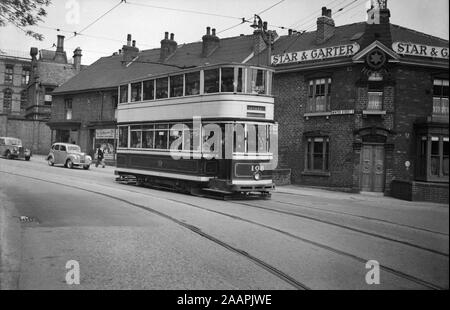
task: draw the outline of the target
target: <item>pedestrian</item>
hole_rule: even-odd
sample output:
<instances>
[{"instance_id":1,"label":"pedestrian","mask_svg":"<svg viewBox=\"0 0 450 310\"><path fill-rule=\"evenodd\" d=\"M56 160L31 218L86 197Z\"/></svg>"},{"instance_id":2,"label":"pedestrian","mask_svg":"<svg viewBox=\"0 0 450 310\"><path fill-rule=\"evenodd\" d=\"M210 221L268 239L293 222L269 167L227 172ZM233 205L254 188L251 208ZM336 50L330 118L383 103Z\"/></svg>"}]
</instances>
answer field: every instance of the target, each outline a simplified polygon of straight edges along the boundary
<instances>
[{"instance_id":1,"label":"pedestrian","mask_svg":"<svg viewBox=\"0 0 450 310\"><path fill-rule=\"evenodd\" d=\"M96 151L96 162L95 166L98 167L100 165L102 165L103 168L105 168L104 157L104 152L101 146L99 146Z\"/></svg>"}]
</instances>

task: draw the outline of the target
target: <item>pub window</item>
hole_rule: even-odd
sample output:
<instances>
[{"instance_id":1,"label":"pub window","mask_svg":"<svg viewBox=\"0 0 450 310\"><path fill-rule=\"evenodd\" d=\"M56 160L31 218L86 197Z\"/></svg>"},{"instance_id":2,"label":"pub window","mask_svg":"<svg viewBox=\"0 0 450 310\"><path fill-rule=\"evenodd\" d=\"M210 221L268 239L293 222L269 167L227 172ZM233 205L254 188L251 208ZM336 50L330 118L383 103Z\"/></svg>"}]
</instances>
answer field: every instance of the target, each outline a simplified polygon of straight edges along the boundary
<instances>
[{"instance_id":1,"label":"pub window","mask_svg":"<svg viewBox=\"0 0 450 310\"><path fill-rule=\"evenodd\" d=\"M381 86L377 84L370 84L368 88L368 101L367 110L376 111L381 111L383 108L383 91L382 86Z\"/></svg>"},{"instance_id":2,"label":"pub window","mask_svg":"<svg viewBox=\"0 0 450 310\"><path fill-rule=\"evenodd\" d=\"M119 127L119 147L124 148L128 148L128 126L122 126L124 127Z\"/></svg>"},{"instance_id":3,"label":"pub window","mask_svg":"<svg viewBox=\"0 0 450 310\"><path fill-rule=\"evenodd\" d=\"M142 148L142 130L141 126L131 126L130 130L131 134L130 141L130 148Z\"/></svg>"},{"instance_id":4,"label":"pub window","mask_svg":"<svg viewBox=\"0 0 450 310\"><path fill-rule=\"evenodd\" d=\"M194 72L192 73L187 73L185 76L185 88L186 96L193 95L198 95L200 92L200 72Z\"/></svg>"},{"instance_id":5,"label":"pub window","mask_svg":"<svg viewBox=\"0 0 450 310\"><path fill-rule=\"evenodd\" d=\"M3 95L3 112L7 113L11 112L12 104L12 90L10 89L5 89Z\"/></svg>"},{"instance_id":6,"label":"pub window","mask_svg":"<svg viewBox=\"0 0 450 310\"><path fill-rule=\"evenodd\" d=\"M141 101L141 99L142 83L140 82L136 83L132 83L131 86L131 102L136 102Z\"/></svg>"},{"instance_id":7,"label":"pub window","mask_svg":"<svg viewBox=\"0 0 450 310\"><path fill-rule=\"evenodd\" d=\"M143 100L154 100L155 98L154 84L155 84L154 80L143 81Z\"/></svg>"},{"instance_id":8,"label":"pub window","mask_svg":"<svg viewBox=\"0 0 450 310\"><path fill-rule=\"evenodd\" d=\"M6 65L5 70L4 78L4 82L7 84L12 84L13 82L13 66L11 65Z\"/></svg>"},{"instance_id":9,"label":"pub window","mask_svg":"<svg viewBox=\"0 0 450 310\"><path fill-rule=\"evenodd\" d=\"M183 96L183 90L184 76L182 75L177 75L175 76L171 76L170 79L170 97L178 97Z\"/></svg>"},{"instance_id":10,"label":"pub window","mask_svg":"<svg viewBox=\"0 0 450 310\"><path fill-rule=\"evenodd\" d=\"M156 80L156 99L168 98L168 77L164 77L166 78L160 78Z\"/></svg>"},{"instance_id":11,"label":"pub window","mask_svg":"<svg viewBox=\"0 0 450 310\"><path fill-rule=\"evenodd\" d=\"M307 139L306 160L306 170L311 171L329 171L329 138L325 137L316 137Z\"/></svg>"},{"instance_id":12,"label":"pub window","mask_svg":"<svg viewBox=\"0 0 450 310\"><path fill-rule=\"evenodd\" d=\"M447 180L449 175L449 137L436 135L434 136L423 136L419 137L418 161L417 166L417 177L430 181Z\"/></svg>"},{"instance_id":13,"label":"pub window","mask_svg":"<svg viewBox=\"0 0 450 310\"><path fill-rule=\"evenodd\" d=\"M221 68L221 87L220 91L223 92L234 92L234 68L230 68Z\"/></svg>"},{"instance_id":14,"label":"pub window","mask_svg":"<svg viewBox=\"0 0 450 310\"><path fill-rule=\"evenodd\" d=\"M212 69L208 70L204 70L204 92L207 93L215 93L219 92L219 69Z\"/></svg>"},{"instance_id":15,"label":"pub window","mask_svg":"<svg viewBox=\"0 0 450 310\"><path fill-rule=\"evenodd\" d=\"M128 85L121 85L119 89L120 95L119 93L120 99L120 103L127 103L128 101Z\"/></svg>"},{"instance_id":16,"label":"pub window","mask_svg":"<svg viewBox=\"0 0 450 310\"><path fill-rule=\"evenodd\" d=\"M314 79L309 81L309 99L307 107L307 112L311 113L320 112L325 112L330 110L331 86L331 82L332 82L331 78L324 78L320 79Z\"/></svg>"},{"instance_id":17,"label":"pub window","mask_svg":"<svg viewBox=\"0 0 450 310\"><path fill-rule=\"evenodd\" d=\"M23 90L20 95L20 108L21 112L25 112L25 111L27 107L28 94L26 90Z\"/></svg>"},{"instance_id":18,"label":"pub window","mask_svg":"<svg viewBox=\"0 0 450 310\"><path fill-rule=\"evenodd\" d=\"M30 73L30 69L28 68L23 68L22 71L22 80L21 78L22 85L27 85L29 83Z\"/></svg>"},{"instance_id":19,"label":"pub window","mask_svg":"<svg viewBox=\"0 0 450 310\"><path fill-rule=\"evenodd\" d=\"M433 114L436 115L449 115L449 81L447 80L439 79L435 79L433 85L434 83L433 90Z\"/></svg>"},{"instance_id":20,"label":"pub window","mask_svg":"<svg viewBox=\"0 0 450 310\"><path fill-rule=\"evenodd\" d=\"M265 70L255 69L248 69L248 80L249 82L247 91L250 93L255 94L266 94L266 72Z\"/></svg>"},{"instance_id":21,"label":"pub window","mask_svg":"<svg viewBox=\"0 0 450 310\"><path fill-rule=\"evenodd\" d=\"M72 99L65 99L65 108L66 120L71 120L72 118Z\"/></svg>"}]
</instances>

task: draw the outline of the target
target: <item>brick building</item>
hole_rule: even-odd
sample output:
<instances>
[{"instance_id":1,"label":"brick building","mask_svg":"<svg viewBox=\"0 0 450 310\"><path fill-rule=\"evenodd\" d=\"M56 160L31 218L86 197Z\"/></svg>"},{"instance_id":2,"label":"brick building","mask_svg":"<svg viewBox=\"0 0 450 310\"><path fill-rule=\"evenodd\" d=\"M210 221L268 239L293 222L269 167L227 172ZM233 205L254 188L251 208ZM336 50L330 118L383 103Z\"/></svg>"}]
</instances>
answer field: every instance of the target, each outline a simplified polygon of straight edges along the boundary
<instances>
[{"instance_id":1,"label":"brick building","mask_svg":"<svg viewBox=\"0 0 450 310\"><path fill-rule=\"evenodd\" d=\"M47 120L50 118L52 103L52 93L54 89L61 85L74 76L82 70L81 60L82 54L80 48L75 49L73 56L73 61L69 62L64 46L64 36L58 34L56 49L55 51L42 49L41 51L34 47L30 49L31 63L30 80L28 86L28 103L25 114L26 119Z\"/></svg>"},{"instance_id":2,"label":"brick building","mask_svg":"<svg viewBox=\"0 0 450 310\"><path fill-rule=\"evenodd\" d=\"M448 41L390 23L390 12L385 1L375 13L377 20L335 27L331 10L323 8L322 15L317 19L317 31L300 34L291 33L274 41L271 61L276 70L274 78L275 118L280 124L279 142L280 168L290 169L292 182L306 185L337 188L357 192L377 192L411 200L428 200L448 202L448 158L449 154L448 117ZM267 58L267 49L250 61L263 64ZM373 16L374 11L369 11L369 17Z\"/></svg>"},{"instance_id":3,"label":"brick building","mask_svg":"<svg viewBox=\"0 0 450 310\"><path fill-rule=\"evenodd\" d=\"M27 86L29 81L31 69L31 58L24 52L1 49L0 52L0 114L6 115L21 116L25 115L25 111L27 106Z\"/></svg>"}]
</instances>

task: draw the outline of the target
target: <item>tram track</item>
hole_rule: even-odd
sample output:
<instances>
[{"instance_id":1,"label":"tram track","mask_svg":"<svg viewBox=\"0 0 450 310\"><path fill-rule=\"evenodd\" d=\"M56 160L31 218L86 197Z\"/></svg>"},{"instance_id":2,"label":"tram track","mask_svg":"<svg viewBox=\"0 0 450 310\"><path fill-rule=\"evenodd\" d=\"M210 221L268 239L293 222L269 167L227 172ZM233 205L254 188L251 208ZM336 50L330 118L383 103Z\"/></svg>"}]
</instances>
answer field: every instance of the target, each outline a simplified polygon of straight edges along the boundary
<instances>
[{"instance_id":1,"label":"tram track","mask_svg":"<svg viewBox=\"0 0 450 310\"><path fill-rule=\"evenodd\" d=\"M2 173L17 176L34 180L71 188L103 196L107 198L115 200L151 213L166 219L222 247L251 261L276 277L289 284L296 289L301 290L311 290L308 286L298 281L275 267L252 255L243 250L237 248L228 243L217 238L203 231L199 228L193 225L188 224L162 212L156 210L152 208L121 198L94 190L84 188L74 185L70 185L35 177L27 176L15 173L0 171ZM153 197L163 200L171 200L155 196Z\"/></svg>"},{"instance_id":2,"label":"tram track","mask_svg":"<svg viewBox=\"0 0 450 310\"><path fill-rule=\"evenodd\" d=\"M248 259L280 279L288 283L297 289L306 290L311 289L305 284L300 282L271 265L251 255L243 250L237 248L203 231L197 227L184 222L164 213L143 205L118 197L101 192L73 185L69 185L40 178L2 171L1 172L8 174L72 188L91 193L96 194L125 203L131 206L136 207L162 217L179 225L221 246ZM154 198L168 201L196 208L208 212L218 214L236 220L244 222L270 230L300 241L334 253L357 261L364 264L368 261L368 259L343 251L315 241L298 236L280 229L234 215L210 209L181 200L144 193L127 189L127 191ZM380 269L403 279L420 285L433 290L445 290L445 288L425 280L387 266L380 265ZM248 204L232 202L230 203L246 206ZM276 211L269 208L260 208L270 211Z\"/></svg>"},{"instance_id":3,"label":"tram track","mask_svg":"<svg viewBox=\"0 0 450 310\"><path fill-rule=\"evenodd\" d=\"M449 254L441 251L422 246L406 241L393 238L364 230L349 226L322 219L315 217L292 212L275 209L270 208L262 206L258 206L253 204L240 202L228 202L232 203L236 205L241 205L258 209L269 211L276 213L281 214L297 217L333 226L351 231L366 235L377 238L396 243L408 246L439 255L446 257L449 257Z\"/></svg>"}]
</instances>

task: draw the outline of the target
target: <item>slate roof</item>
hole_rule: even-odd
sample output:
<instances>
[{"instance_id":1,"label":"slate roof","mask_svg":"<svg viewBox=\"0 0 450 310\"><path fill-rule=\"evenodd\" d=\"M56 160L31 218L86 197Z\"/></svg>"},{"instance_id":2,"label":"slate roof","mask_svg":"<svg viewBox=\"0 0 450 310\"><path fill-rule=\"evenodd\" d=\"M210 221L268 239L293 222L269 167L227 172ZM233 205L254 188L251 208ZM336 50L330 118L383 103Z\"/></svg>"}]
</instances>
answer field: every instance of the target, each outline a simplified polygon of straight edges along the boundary
<instances>
[{"instance_id":1,"label":"slate roof","mask_svg":"<svg viewBox=\"0 0 450 310\"><path fill-rule=\"evenodd\" d=\"M127 66L122 65L123 55L115 55L101 58L91 65L83 70L77 75L54 91L53 94L117 87L118 85L134 79L145 78L150 73L153 75L169 73L181 70L174 67L144 62L160 62L160 48L155 49L145 50L139 52L136 61ZM209 64L228 63L241 63L252 53L253 45L253 37L250 35L220 39L220 46L208 57L202 57L202 42L197 42L179 45L175 53L166 60L166 64L181 66L201 66Z\"/></svg>"},{"instance_id":2,"label":"slate roof","mask_svg":"<svg viewBox=\"0 0 450 310\"><path fill-rule=\"evenodd\" d=\"M139 51L137 61L127 66L122 65L123 55L110 56L101 58L55 90L53 94L69 93L99 89L112 88L129 81L153 75L169 73L179 71L180 69L163 65L144 63L142 62L159 62L160 48ZM181 66L202 66L206 64L233 63L241 63L250 56L253 50L253 35L240 36L220 39L220 45L210 56L205 58L201 56L202 48L202 42L197 42L179 45L175 53L169 57L166 63ZM273 54L282 54L286 52L290 52L355 43L361 41L366 25L365 21L336 27L334 36L322 44L316 44L316 31L303 33L298 39L296 35L279 37L274 46ZM393 42L400 41L443 47L448 47L448 40L435 37L406 28L391 24L391 34ZM247 63L267 65L267 52L263 52L250 59Z\"/></svg>"}]
</instances>

